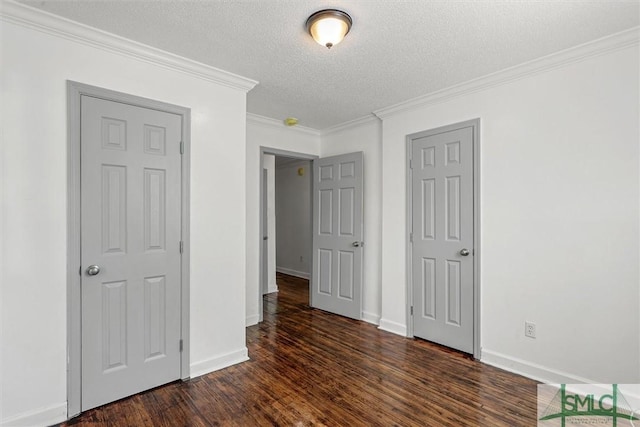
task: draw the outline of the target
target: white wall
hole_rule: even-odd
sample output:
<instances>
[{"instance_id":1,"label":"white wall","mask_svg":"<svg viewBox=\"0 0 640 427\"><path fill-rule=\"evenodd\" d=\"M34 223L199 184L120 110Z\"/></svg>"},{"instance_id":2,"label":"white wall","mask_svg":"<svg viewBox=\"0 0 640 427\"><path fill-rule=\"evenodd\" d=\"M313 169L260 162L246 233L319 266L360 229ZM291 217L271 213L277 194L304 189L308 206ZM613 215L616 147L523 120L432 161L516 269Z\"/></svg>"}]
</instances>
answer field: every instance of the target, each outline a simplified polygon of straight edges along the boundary
<instances>
[{"instance_id":1,"label":"white wall","mask_svg":"<svg viewBox=\"0 0 640 427\"><path fill-rule=\"evenodd\" d=\"M364 177L364 225L363 294L363 320L376 324L379 323L381 311L381 265L382 243L381 239L382 231L381 227L382 205L381 191L382 183L382 173L381 142L382 132L380 122L376 117L367 120L363 120L328 130L322 134L322 157L361 151L364 153L364 165L363 169Z\"/></svg>"},{"instance_id":2,"label":"white wall","mask_svg":"<svg viewBox=\"0 0 640 427\"><path fill-rule=\"evenodd\" d=\"M409 134L474 118L481 118L481 231L482 338L483 360L548 380L640 383L639 192L639 65L637 40L631 46L474 92L408 110L383 114L382 161L382 320L403 328L406 324L406 250L405 137ZM537 340L524 337L524 320L537 323Z\"/></svg>"},{"instance_id":3,"label":"white wall","mask_svg":"<svg viewBox=\"0 0 640 427\"><path fill-rule=\"evenodd\" d=\"M276 244L277 240L276 229L276 207L275 180L276 182L275 155L264 154L263 159L263 167L267 172L267 234L268 238L267 243L267 278L266 289L263 289L263 293L269 293L278 291L276 280Z\"/></svg>"},{"instance_id":4,"label":"white wall","mask_svg":"<svg viewBox=\"0 0 640 427\"><path fill-rule=\"evenodd\" d=\"M279 272L309 279L311 271L310 259L312 248L312 226L311 207L312 201L311 192L311 161L299 161L277 166L275 172L275 213L277 238L276 249L276 265ZM303 172L302 177L297 173L300 168Z\"/></svg>"},{"instance_id":5,"label":"white wall","mask_svg":"<svg viewBox=\"0 0 640 427\"><path fill-rule=\"evenodd\" d=\"M320 152L320 139L319 132L302 127L287 127L278 121L248 114L247 118L246 151L246 282L246 326L258 323L261 293L260 289L260 266L259 251L262 240L260 233L260 176L261 172L260 159L260 149L264 147L317 156Z\"/></svg>"},{"instance_id":6,"label":"white wall","mask_svg":"<svg viewBox=\"0 0 640 427\"><path fill-rule=\"evenodd\" d=\"M2 84L3 120L2 170L3 180L2 216L1 353L1 392L0 419L11 424L52 424L66 418L67 296L66 262L67 216L67 106L66 81L71 80L188 107L192 112L191 145L191 371L193 376L246 358L245 335L245 229L246 225L245 125L246 91L223 86L191 75L127 56L2 21Z\"/></svg>"}]
</instances>

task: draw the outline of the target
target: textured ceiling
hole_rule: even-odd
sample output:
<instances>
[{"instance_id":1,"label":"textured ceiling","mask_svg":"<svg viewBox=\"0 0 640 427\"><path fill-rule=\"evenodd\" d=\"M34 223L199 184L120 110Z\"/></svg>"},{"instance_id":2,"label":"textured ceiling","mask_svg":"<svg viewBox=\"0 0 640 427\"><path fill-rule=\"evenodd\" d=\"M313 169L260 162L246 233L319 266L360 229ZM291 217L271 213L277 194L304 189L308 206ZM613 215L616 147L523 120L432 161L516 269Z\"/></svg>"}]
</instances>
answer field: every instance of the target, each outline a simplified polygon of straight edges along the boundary
<instances>
[{"instance_id":1,"label":"textured ceiling","mask_svg":"<svg viewBox=\"0 0 640 427\"><path fill-rule=\"evenodd\" d=\"M112 1L23 0L22 2L94 27L259 81L259 85L248 94L248 112L278 119L293 116L299 118L301 125L322 129L364 116L375 110L639 25L640 21L640 1L498 1L358 0L347 1L305 0ZM311 13L328 7L344 9L354 19L352 30L342 43L329 50L315 43L305 32L304 23Z\"/></svg>"}]
</instances>

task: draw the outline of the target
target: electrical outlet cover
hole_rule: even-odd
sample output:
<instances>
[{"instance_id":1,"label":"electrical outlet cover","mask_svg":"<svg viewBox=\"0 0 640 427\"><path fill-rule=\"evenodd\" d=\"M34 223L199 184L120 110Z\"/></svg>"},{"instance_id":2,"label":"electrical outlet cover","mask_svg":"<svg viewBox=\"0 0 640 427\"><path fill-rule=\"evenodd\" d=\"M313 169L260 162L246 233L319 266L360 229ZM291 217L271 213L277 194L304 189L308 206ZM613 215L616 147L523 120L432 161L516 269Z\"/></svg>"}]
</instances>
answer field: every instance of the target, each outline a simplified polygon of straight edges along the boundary
<instances>
[{"instance_id":1,"label":"electrical outlet cover","mask_svg":"<svg viewBox=\"0 0 640 427\"><path fill-rule=\"evenodd\" d=\"M525 336L532 338L536 338L536 327L535 323L531 322L525 322Z\"/></svg>"}]
</instances>

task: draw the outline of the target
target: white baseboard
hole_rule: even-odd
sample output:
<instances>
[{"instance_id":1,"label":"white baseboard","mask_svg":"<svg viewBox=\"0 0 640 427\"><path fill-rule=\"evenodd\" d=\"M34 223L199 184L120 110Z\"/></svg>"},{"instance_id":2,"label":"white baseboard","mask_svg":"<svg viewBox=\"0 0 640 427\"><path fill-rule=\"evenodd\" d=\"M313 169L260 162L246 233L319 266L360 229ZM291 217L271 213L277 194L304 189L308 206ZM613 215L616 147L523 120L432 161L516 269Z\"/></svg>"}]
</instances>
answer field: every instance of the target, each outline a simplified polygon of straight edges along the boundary
<instances>
[{"instance_id":1,"label":"white baseboard","mask_svg":"<svg viewBox=\"0 0 640 427\"><path fill-rule=\"evenodd\" d=\"M2 420L0 424L3 427L23 427L44 426L48 426L60 423L67 420L67 402L58 404L22 413Z\"/></svg>"},{"instance_id":2,"label":"white baseboard","mask_svg":"<svg viewBox=\"0 0 640 427\"><path fill-rule=\"evenodd\" d=\"M489 350L482 349L481 354L481 360L482 362L496 367L511 372L548 384L569 384L584 383L592 384L601 382L560 371L530 362Z\"/></svg>"},{"instance_id":3,"label":"white baseboard","mask_svg":"<svg viewBox=\"0 0 640 427\"><path fill-rule=\"evenodd\" d=\"M246 327L258 324L259 322L259 315L257 314L253 315L251 315L246 317L245 325Z\"/></svg>"},{"instance_id":4,"label":"white baseboard","mask_svg":"<svg viewBox=\"0 0 640 427\"><path fill-rule=\"evenodd\" d=\"M266 295L274 292L278 292L278 288L276 279L276 275L275 271L274 271L272 276L270 277L266 286L266 290L262 288L262 295Z\"/></svg>"},{"instance_id":5,"label":"white baseboard","mask_svg":"<svg viewBox=\"0 0 640 427\"><path fill-rule=\"evenodd\" d=\"M193 363L190 366L190 377L192 378L210 373L227 367L236 364L249 360L248 355L248 349L245 347L242 349L232 352L210 359Z\"/></svg>"},{"instance_id":6,"label":"white baseboard","mask_svg":"<svg viewBox=\"0 0 640 427\"><path fill-rule=\"evenodd\" d=\"M21 427L48 426L60 423L67 419L67 402L26 412L4 419L0 422L0 426L5 427ZM190 364L190 374L191 378L203 375L239 363L249 360L247 347L210 359Z\"/></svg>"},{"instance_id":7,"label":"white baseboard","mask_svg":"<svg viewBox=\"0 0 640 427\"><path fill-rule=\"evenodd\" d=\"M272 293L274 292L278 292L279 290L277 284L269 284L266 294Z\"/></svg>"},{"instance_id":8,"label":"white baseboard","mask_svg":"<svg viewBox=\"0 0 640 427\"><path fill-rule=\"evenodd\" d=\"M363 311L362 314L362 320L369 323L376 325L380 325L380 316L376 314L369 312Z\"/></svg>"},{"instance_id":9,"label":"white baseboard","mask_svg":"<svg viewBox=\"0 0 640 427\"><path fill-rule=\"evenodd\" d=\"M281 267L276 267L276 272L277 272L288 275L305 279L310 280L310 273L298 271L292 269Z\"/></svg>"},{"instance_id":10,"label":"white baseboard","mask_svg":"<svg viewBox=\"0 0 640 427\"><path fill-rule=\"evenodd\" d=\"M407 331L406 325L395 322L382 318L381 318L379 322L379 329L399 335L406 337Z\"/></svg>"},{"instance_id":11,"label":"white baseboard","mask_svg":"<svg viewBox=\"0 0 640 427\"><path fill-rule=\"evenodd\" d=\"M602 384L602 381L587 378L550 368L524 360L488 350L481 350L481 362L546 384L591 384L593 385ZM636 384L626 384L625 397L629 399L633 399L639 404L633 407L640 405L640 387Z\"/></svg>"}]
</instances>

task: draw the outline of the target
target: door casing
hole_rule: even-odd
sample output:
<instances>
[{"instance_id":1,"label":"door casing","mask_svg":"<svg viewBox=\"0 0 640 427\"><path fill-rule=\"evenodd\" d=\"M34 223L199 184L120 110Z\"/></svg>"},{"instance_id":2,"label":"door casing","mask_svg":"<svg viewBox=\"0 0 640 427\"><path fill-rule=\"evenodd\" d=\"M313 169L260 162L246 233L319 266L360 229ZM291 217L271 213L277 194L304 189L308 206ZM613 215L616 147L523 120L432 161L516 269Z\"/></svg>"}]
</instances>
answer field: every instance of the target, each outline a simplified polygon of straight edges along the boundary
<instances>
[{"instance_id":1,"label":"door casing","mask_svg":"<svg viewBox=\"0 0 640 427\"><path fill-rule=\"evenodd\" d=\"M412 230L413 213L412 186L412 171L410 165L413 140L432 135L468 127L473 127L473 220L474 232L473 281L474 332L473 345L473 355L476 360L481 358L481 346L480 333L481 329L480 296L480 267L481 251L480 206L480 119L478 118L407 135L406 140L406 192L407 196L406 215L406 273L407 277L406 286L406 313L407 337L414 337L413 316L410 310L413 306L413 296L412 257L413 247L410 237Z\"/></svg>"},{"instance_id":2,"label":"door casing","mask_svg":"<svg viewBox=\"0 0 640 427\"><path fill-rule=\"evenodd\" d=\"M189 378L190 343L189 276L190 254L190 109L178 106L67 80L67 89L68 109L67 114L68 144L67 149L68 157L67 166L68 172L67 187L67 379L67 417L71 418L81 412L81 380L82 376L81 331L81 278L80 274L81 260L80 221L81 217L80 190L81 145L80 134L80 97L85 95L144 108L162 111L182 116L182 131L183 147L181 179L182 198L181 203L181 231L183 246L181 265L181 338L184 346L181 355L181 379Z\"/></svg>"}]
</instances>

